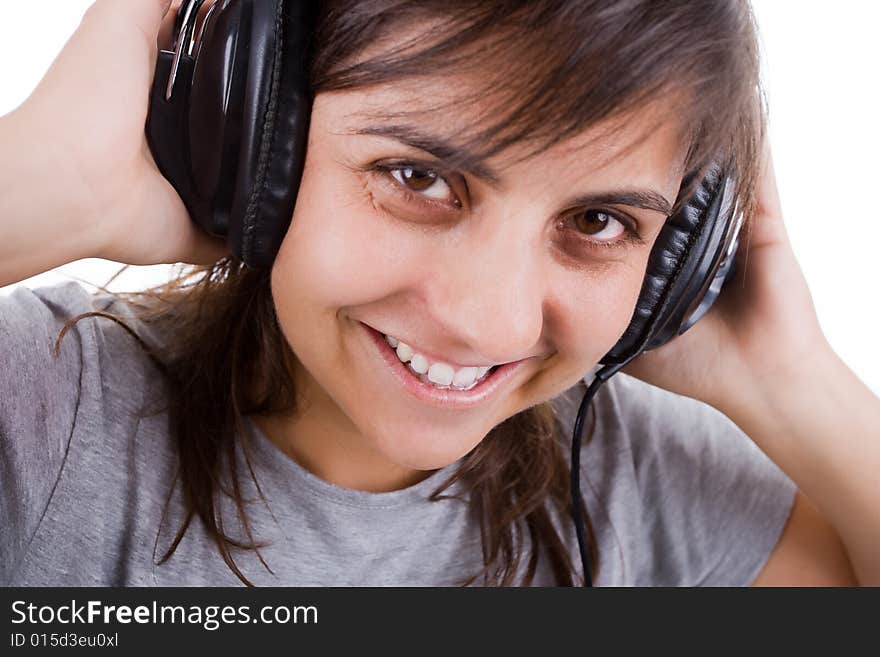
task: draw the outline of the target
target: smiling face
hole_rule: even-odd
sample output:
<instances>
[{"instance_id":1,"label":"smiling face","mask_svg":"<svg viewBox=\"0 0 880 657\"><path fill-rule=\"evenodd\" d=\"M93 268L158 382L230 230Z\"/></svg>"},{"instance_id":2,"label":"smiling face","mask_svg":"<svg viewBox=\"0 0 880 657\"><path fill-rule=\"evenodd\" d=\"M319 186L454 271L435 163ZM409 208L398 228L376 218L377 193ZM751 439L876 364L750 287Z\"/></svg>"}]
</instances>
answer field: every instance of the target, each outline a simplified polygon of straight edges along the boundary
<instances>
[{"instance_id":1,"label":"smiling face","mask_svg":"<svg viewBox=\"0 0 880 657\"><path fill-rule=\"evenodd\" d=\"M400 474L443 467L469 452L495 426L518 412L556 396L580 380L616 342L630 321L643 280L651 247L664 223L663 200L671 207L679 188L684 153L676 122L661 120L659 107L647 108L619 123L599 126L525 159L517 146L486 160L478 171L447 170L440 158L475 121L479 109L430 112L437 99L449 97L448 85L439 78L318 94L314 102L306 161L294 216L272 270L272 291L280 326L299 363L294 376L305 404L297 420L284 426L303 462L318 463L320 449L350 455L362 471L370 463ZM394 374L365 325L449 363L484 366L523 361L508 379L480 403L464 408L440 407L413 396ZM367 477L339 478L316 464L317 474L367 488ZM389 117L403 108L408 118Z\"/></svg>"}]
</instances>

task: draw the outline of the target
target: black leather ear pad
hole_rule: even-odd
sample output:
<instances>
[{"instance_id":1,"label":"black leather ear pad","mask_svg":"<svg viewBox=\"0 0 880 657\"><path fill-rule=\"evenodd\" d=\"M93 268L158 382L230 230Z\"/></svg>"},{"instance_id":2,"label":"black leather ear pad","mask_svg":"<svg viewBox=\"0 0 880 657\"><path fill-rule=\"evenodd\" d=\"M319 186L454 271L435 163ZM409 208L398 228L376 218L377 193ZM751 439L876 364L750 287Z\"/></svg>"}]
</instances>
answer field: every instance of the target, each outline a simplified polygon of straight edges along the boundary
<instances>
[{"instance_id":1,"label":"black leather ear pad","mask_svg":"<svg viewBox=\"0 0 880 657\"><path fill-rule=\"evenodd\" d=\"M309 90L307 52L314 25L314 3L303 0L240 0L242 14L249 16L249 26L243 23L241 29L249 29L247 59L248 65L241 108L240 148L231 204L228 240L231 248L249 267L270 267L291 221L304 163L312 98Z\"/></svg>"},{"instance_id":2,"label":"black leather ear pad","mask_svg":"<svg viewBox=\"0 0 880 657\"><path fill-rule=\"evenodd\" d=\"M716 163L707 173L691 199L678 213L668 218L656 241L649 258L646 274L631 322L614 347L600 360L600 364L616 364L626 362L641 351L658 347L679 334L680 328L698 297L705 292L715 273L733 227L732 214L728 202L731 196L733 181ZM687 180L682 185L683 190L691 182Z\"/></svg>"}]
</instances>

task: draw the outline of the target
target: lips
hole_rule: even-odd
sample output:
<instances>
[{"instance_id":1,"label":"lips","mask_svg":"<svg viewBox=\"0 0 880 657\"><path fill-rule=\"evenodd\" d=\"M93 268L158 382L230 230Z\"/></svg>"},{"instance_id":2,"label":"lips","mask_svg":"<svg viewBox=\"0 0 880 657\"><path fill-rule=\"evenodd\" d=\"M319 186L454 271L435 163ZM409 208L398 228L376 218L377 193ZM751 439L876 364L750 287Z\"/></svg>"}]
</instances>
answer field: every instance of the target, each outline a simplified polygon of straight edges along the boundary
<instances>
[{"instance_id":1,"label":"lips","mask_svg":"<svg viewBox=\"0 0 880 657\"><path fill-rule=\"evenodd\" d=\"M372 346L371 352L376 354L382 365L379 369L386 374L381 378L402 387L411 396L431 406L450 409L463 409L478 406L497 396L502 389L509 384L513 376L526 364L525 360L499 366L490 371L485 378L469 390L441 389L422 381L401 361L380 332L365 324L359 323Z\"/></svg>"}]
</instances>

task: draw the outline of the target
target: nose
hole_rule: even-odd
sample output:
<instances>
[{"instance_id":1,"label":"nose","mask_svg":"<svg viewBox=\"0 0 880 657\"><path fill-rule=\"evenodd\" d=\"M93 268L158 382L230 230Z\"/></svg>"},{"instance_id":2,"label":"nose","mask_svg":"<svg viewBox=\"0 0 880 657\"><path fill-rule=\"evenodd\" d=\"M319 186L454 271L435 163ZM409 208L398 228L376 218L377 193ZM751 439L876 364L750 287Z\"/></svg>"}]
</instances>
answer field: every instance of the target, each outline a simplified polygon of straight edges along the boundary
<instances>
[{"instance_id":1,"label":"nose","mask_svg":"<svg viewBox=\"0 0 880 657\"><path fill-rule=\"evenodd\" d=\"M502 364L542 354L540 342L544 324L543 309L544 283L541 273L540 250L528 246L535 238L515 229L514 222L484 217L447 246L438 262L445 263L434 270L426 284L427 315L434 324L437 351L460 363Z\"/></svg>"}]
</instances>

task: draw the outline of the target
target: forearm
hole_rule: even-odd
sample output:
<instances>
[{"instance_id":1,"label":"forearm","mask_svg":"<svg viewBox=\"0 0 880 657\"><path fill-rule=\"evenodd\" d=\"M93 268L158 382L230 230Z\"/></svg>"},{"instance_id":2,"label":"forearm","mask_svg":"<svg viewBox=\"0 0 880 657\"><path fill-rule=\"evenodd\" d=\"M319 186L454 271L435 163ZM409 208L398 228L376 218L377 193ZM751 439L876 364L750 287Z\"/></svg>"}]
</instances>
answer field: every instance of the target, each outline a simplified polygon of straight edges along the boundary
<instances>
[{"instance_id":1,"label":"forearm","mask_svg":"<svg viewBox=\"0 0 880 657\"><path fill-rule=\"evenodd\" d=\"M70 170L74 165L65 161L53 148L33 143L32 132L26 124L27 118L15 113L0 117L0 286L8 285L78 259L90 257L100 257L102 235L84 195L73 188L77 180Z\"/></svg>"},{"instance_id":2,"label":"forearm","mask_svg":"<svg viewBox=\"0 0 880 657\"><path fill-rule=\"evenodd\" d=\"M862 585L880 585L880 440L880 401L830 348L797 373L756 384L739 400L722 409L798 486L835 528L845 545L856 576Z\"/></svg>"}]
</instances>

